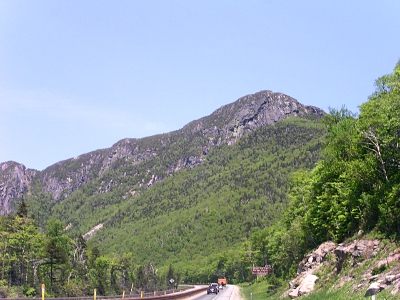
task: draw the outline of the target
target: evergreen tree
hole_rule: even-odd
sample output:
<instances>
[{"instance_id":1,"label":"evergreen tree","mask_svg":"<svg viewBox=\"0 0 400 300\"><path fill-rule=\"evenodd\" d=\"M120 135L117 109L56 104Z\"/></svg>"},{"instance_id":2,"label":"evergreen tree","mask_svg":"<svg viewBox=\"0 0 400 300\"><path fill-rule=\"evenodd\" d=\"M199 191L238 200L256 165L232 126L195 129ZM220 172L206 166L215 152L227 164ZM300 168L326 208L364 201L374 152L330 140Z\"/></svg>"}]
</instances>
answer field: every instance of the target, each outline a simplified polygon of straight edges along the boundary
<instances>
[{"instance_id":1,"label":"evergreen tree","mask_svg":"<svg viewBox=\"0 0 400 300\"><path fill-rule=\"evenodd\" d=\"M54 220L50 220L47 227L46 239L44 245L44 251L48 260L46 263L49 267L50 291L52 292L56 292L60 291L62 282L69 276L65 273L69 270L69 256L71 252L72 248L72 241L64 232L64 228L62 223L58 221ZM59 284L55 285L56 281Z\"/></svg>"},{"instance_id":2,"label":"evergreen tree","mask_svg":"<svg viewBox=\"0 0 400 300\"><path fill-rule=\"evenodd\" d=\"M16 213L17 216L22 218L26 218L28 215L28 206L25 201L23 197L22 198L18 205Z\"/></svg>"}]
</instances>

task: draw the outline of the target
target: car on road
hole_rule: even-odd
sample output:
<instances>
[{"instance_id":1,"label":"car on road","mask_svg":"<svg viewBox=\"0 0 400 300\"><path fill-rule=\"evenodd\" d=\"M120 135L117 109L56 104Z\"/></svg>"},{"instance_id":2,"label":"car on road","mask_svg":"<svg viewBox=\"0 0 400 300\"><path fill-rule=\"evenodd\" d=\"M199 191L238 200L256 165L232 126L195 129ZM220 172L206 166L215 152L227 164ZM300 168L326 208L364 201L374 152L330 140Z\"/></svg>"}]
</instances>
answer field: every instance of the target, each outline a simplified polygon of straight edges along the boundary
<instances>
[{"instance_id":1,"label":"car on road","mask_svg":"<svg viewBox=\"0 0 400 300\"><path fill-rule=\"evenodd\" d=\"M213 283L209 285L207 289L207 294L213 293L218 294L219 290L218 285L219 284Z\"/></svg>"}]
</instances>

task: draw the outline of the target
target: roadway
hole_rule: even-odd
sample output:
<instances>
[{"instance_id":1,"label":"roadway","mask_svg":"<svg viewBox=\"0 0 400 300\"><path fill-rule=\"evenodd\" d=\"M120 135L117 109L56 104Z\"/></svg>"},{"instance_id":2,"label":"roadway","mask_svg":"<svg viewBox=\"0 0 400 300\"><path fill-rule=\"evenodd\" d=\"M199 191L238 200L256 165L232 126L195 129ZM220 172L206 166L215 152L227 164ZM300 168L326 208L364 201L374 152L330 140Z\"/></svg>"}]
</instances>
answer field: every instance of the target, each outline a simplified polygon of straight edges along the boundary
<instances>
[{"instance_id":1,"label":"roadway","mask_svg":"<svg viewBox=\"0 0 400 300\"><path fill-rule=\"evenodd\" d=\"M189 298L185 299L186 300L244 300L240 297L239 288L239 287L232 285L226 285L222 290L221 289L217 295L212 293L208 294L205 290L202 294L197 294Z\"/></svg>"}]
</instances>

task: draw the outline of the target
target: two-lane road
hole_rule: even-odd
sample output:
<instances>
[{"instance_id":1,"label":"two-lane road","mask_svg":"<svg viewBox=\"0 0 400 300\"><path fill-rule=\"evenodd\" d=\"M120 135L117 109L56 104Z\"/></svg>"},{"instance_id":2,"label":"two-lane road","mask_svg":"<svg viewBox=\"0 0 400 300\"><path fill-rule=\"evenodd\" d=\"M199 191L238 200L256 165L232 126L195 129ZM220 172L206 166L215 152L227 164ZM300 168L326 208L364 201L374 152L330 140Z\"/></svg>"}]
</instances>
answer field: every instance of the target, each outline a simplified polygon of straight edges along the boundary
<instances>
[{"instance_id":1,"label":"two-lane road","mask_svg":"<svg viewBox=\"0 0 400 300\"><path fill-rule=\"evenodd\" d=\"M237 286L231 285L227 285L221 290L220 291L217 295L212 293L208 294L205 290L203 294L199 294L187 300L243 300L240 296L239 289Z\"/></svg>"}]
</instances>

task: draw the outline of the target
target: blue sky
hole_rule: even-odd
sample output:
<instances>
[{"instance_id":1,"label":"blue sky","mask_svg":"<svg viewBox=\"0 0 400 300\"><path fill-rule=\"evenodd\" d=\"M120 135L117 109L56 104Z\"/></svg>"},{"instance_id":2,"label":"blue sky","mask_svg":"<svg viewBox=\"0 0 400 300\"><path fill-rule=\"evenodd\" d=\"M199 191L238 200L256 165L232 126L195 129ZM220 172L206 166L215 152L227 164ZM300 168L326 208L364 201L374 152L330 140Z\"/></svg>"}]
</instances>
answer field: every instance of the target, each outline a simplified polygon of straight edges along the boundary
<instances>
[{"instance_id":1,"label":"blue sky","mask_svg":"<svg viewBox=\"0 0 400 300\"><path fill-rule=\"evenodd\" d=\"M0 162L12 160L23 164L28 168L41 170L57 162L95 150L109 147L123 138L139 138L180 129L191 121L208 115L223 105L232 103L242 96L264 90L286 93L304 104L317 106L327 111L329 107L339 108L343 105L355 112L374 90L374 79L391 72L400 57L400 1L307 1L245 1L225 0L179 1L172 0L132 1L76 1L0 0L0 123L1 129Z\"/></svg>"}]
</instances>

